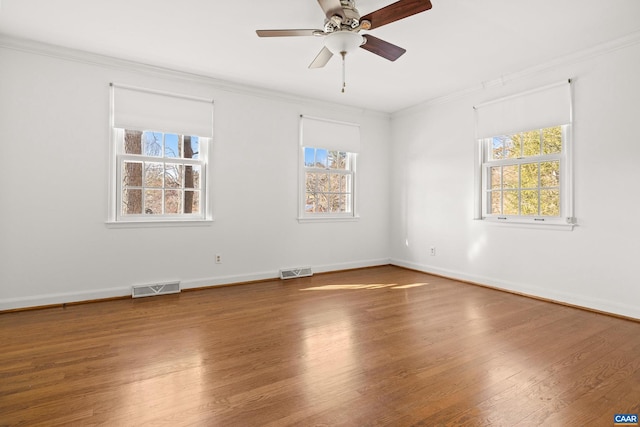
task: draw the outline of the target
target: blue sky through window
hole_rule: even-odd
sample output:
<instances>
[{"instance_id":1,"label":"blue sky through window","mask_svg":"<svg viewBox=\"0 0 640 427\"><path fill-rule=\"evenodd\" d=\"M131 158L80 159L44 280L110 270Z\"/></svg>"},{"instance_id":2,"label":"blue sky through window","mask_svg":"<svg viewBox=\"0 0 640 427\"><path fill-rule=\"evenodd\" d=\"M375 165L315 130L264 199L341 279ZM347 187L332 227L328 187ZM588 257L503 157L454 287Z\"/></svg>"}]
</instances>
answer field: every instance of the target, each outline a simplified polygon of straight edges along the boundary
<instances>
[{"instance_id":1,"label":"blue sky through window","mask_svg":"<svg viewBox=\"0 0 640 427\"><path fill-rule=\"evenodd\" d=\"M326 149L316 149L316 153L315 160L317 166L327 167L327 164L328 154Z\"/></svg>"},{"instance_id":2,"label":"blue sky through window","mask_svg":"<svg viewBox=\"0 0 640 427\"><path fill-rule=\"evenodd\" d=\"M165 157L181 157L181 155L178 135L174 134L165 134L165 138L164 142L165 146Z\"/></svg>"},{"instance_id":3,"label":"blue sky through window","mask_svg":"<svg viewBox=\"0 0 640 427\"><path fill-rule=\"evenodd\" d=\"M162 155L162 133L149 131L145 131L143 134L144 154L148 156L161 157Z\"/></svg>"},{"instance_id":4,"label":"blue sky through window","mask_svg":"<svg viewBox=\"0 0 640 427\"><path fill-rule=\"evenodd\" d=\"M305 147L304 150L304 162L305 166L313 166L313 165L315 161L315 149L313 148Z\"/></svg>"}]
</instances>

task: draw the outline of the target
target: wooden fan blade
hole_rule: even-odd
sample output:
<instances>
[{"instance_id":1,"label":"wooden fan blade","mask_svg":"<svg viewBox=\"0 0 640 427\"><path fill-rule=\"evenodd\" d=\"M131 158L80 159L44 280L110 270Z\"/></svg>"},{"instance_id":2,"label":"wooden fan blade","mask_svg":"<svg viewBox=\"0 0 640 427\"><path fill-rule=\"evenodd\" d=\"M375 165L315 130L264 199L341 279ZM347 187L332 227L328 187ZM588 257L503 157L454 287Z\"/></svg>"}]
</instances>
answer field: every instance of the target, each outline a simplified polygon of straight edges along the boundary
<instances>
[{"instance_id":1,"label":"wooden fan blade","mask_svg":"<svg viewBox=\"0 0 640 427\"><path fill-rule=\"evenodd\" d=\"M364 20L371 22L371 29L377 28L382 26L413 15L419 13L423 12L432 8L431 0L400 0L376 11L369 13L361 18L361 22Z\"/></svg>"},{"instance_id":2,"label":"wooden fan blade","mask_svg":"<svg viewBox=\"0 0 640 427\"><path fill-rule=\"evenodd\" d=\"M327 18L331 18L333 16L338 15L344 18L344 12L343 12L340 0L318 0L319 5L323 10Z\"/></svg>"},{"instance_id":3,"label":"wooden fan blade","mask_svg":"<svg viewBox=\"0 0 640 427\"><path fill-rule=\"evenodd\" d=\"M404 54L406 51L406 49L397 46L383 40L367 34L362 37L367 41L362 45L360 47L366 50L382 57L391 61L394 61Z\"/></svg>"},{"instance_id":4,"label":"wooden fan blade","mask_svg":"<svg viewBox=\"0 0 640 427\"><path fill-rule=\"evenodd\" d=\"M325 66L331 58L332 58L333 54L328 48L324 47L323 48L309 66L310 69L321 68Z\"/></svg>"},{"instance_id":5,"label":"wooden fan blade","mask_svg":"<svg viewBox=\"0 0 640 427\"><path fill-rule=\"evenodd\" d=\"M314 36L318 32L322 33L322 30L308 29L289 29L287 30L256 30L257 35L260 37L277 37L300 36Z\"/></svg>"}]
</instances>

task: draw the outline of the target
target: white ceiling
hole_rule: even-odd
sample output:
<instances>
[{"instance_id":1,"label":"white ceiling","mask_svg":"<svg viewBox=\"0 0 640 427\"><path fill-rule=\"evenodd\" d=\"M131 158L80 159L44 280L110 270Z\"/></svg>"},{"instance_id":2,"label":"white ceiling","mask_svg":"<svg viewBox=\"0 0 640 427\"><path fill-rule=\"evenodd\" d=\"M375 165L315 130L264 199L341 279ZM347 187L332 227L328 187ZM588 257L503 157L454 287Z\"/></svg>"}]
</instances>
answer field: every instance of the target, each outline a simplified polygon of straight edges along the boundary
<instances>
[{"instance_id":1,"label":"white ceiling","mask_svg":"<svg viewBox=\"0 0 640 427\"><path fill-rule=\"evenodd\" d=\"M341 62L335 56L325 68L311 70L306 68L322 47L322 38L313 37L258 38L255 29L322 28L324 16L316 0L223 1L209 0L0 0L0 34L29 39L203 75L246 85L385 112L392 112L452 93L476 87L485 82L556 60L562 57L638 33L640 29L640 0L432 0L433 6L431 10L371 31L372 35L408 49L407 53L394 63L360 49L347 57L347 92L341 93ZM358 0L357 6L362 15L387 5L393 0Z\"/></svg>"}]
</instances>

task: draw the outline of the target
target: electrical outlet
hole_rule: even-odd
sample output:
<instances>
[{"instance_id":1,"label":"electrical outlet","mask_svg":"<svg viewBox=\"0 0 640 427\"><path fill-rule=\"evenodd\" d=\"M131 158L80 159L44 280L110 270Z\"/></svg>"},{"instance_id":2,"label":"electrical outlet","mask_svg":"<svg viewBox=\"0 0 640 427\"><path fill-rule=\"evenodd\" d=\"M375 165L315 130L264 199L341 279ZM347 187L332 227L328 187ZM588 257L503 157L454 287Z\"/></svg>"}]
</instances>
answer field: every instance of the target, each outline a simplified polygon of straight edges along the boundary
<instances>
[{"instance_id":1,"label":"electrical outlet","mask_svg":"<svg viewBox=\"0 0 640 427\"><path fill-rule=\"evenodd\" d=\"M222 255L220 254L216 254L215 257L215 263L217 264L221 264L222 262Z\"/></svg>"},{"instance_id":2,"label":"electrical outlet","mask_svg":"<svg viewBox=\"0 0 640 427\"><path fill-rule=\"evenodd\" d=\"M430 250L430 254L431 256L435 256L436 254L436 249L435 247L431 247Z\"/></svg>"}]
</instances>

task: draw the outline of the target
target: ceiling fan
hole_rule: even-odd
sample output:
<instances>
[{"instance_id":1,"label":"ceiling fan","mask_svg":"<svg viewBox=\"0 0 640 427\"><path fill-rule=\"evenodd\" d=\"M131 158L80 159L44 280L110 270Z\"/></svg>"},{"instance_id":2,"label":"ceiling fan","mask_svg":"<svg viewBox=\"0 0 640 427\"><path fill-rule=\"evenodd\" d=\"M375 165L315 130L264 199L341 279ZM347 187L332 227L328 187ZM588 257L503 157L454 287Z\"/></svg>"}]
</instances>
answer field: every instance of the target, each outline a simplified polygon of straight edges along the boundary
<instances>
[{"instance_id":1,"label":"ceiling fan","mask_svg":"<svg viewBox=\"0 0 640 427\"><path fill-rule=\"evenodd\" d=\"M432 7L430 0L401 0L361 17L355 5L355 0L317 0L325 15L324 25L322 29L298 29L256 30L258 37L325 36L325 45L309 66L309 68L321 68L325 66L334 54L341 54L343 61L343 93L345 88L344 75L344 61L346 54L359 47L393 62L405 53L405 49L368 34L364 35L358 34L362 30L371 30L428 10Z\"/></svg>"}]
</instances>

